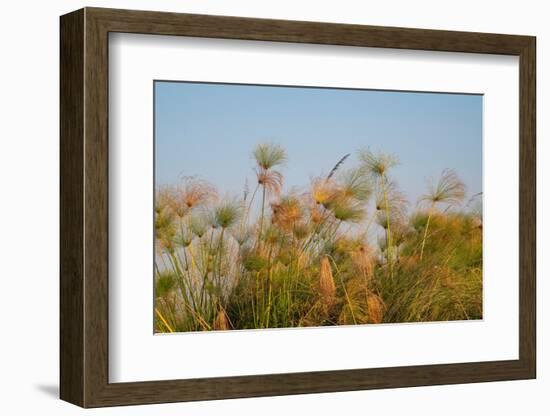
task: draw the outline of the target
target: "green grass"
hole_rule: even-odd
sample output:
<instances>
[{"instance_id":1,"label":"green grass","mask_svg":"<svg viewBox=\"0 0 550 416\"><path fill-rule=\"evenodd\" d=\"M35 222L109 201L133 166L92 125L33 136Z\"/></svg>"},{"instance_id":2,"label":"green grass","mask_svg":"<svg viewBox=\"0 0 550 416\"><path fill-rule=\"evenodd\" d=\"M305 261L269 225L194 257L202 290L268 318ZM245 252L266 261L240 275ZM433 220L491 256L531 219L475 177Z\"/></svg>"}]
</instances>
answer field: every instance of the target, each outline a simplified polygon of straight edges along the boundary
<instances>
[{"instance_id":1,"label":"green grass","mask_svg":"<svg viewBox=\"0 0 550 416\"><path fill-rule=\"evenodd\" d=\"M271 328L480 319L482 315L482 226L479 210L471 212L461 206L465 193L464 186L454 171L444 171L438 183L430 188L415 210L411 210L390 173L398 161L394 156L363 151L359 153L360 165L345 169L346 155L333 167L328 176L315 178L309 187L293 194L281 195L283 175L280 171L288 159L283 148L270 144L260 144L252 153L257 161L257 184L251 194L246 187L240 199L220 199L213 186L196 179L189 179L182 186L162 188L157 191L155 214L156 245L155 308L155 332L163 332Z\"/></svg>"}]
</instances>

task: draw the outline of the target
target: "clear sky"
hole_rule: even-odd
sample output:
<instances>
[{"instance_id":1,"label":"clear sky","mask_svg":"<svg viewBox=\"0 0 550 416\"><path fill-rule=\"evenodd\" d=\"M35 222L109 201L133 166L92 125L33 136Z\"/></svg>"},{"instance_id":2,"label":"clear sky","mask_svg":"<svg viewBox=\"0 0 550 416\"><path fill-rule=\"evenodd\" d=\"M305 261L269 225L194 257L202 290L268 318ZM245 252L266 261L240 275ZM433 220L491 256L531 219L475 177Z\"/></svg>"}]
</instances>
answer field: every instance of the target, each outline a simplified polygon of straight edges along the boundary
<instances>
[{"instance_id":1,"label":"clear sky","mask_svg":"<svg viewBox=\"0 0 550 416\"><path fill-rule=\"evenodd\" d=\"M287 150L288 162L282 170L285 180L283 189L287 191L295 187L306 188L311 177L326 174L344 154L352 153L344 167L356 165L355 151L362 148L396 154L401 164L393 170L393 176L413 206L421 194L425 193L428 179L439 176L444 168L454 169L466 185L468 197L482 191L482 96L475 95L311 88L169 82L155 82L155 103L156 185L175 184L184 176L198 176L215 185L220 193L241 195L246 177L252 189L254 185L252 150L258 142L271 142L280 144Z\"/></svg>"}]
</instances>

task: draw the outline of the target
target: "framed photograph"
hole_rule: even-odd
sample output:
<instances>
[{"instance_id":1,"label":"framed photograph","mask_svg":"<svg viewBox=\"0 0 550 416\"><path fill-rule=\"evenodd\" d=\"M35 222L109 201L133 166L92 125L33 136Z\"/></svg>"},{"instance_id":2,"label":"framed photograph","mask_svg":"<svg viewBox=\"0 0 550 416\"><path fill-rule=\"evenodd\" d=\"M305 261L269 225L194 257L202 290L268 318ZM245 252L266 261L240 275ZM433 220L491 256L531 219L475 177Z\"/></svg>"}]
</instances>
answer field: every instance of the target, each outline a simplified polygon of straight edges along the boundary
<instances>
[{"instance_id":1,"label":"framed photograph","mask_svg":"<svg viewBox=\"0 0 550 416\"><path fill-rule=\"evenodd\" d=\"M535 37L91 8L61 16L61 211L60 398L83 407L92 407L526 379L536 378L535 285L536 212L535 143Z\"/></svg>"}]
</instances>

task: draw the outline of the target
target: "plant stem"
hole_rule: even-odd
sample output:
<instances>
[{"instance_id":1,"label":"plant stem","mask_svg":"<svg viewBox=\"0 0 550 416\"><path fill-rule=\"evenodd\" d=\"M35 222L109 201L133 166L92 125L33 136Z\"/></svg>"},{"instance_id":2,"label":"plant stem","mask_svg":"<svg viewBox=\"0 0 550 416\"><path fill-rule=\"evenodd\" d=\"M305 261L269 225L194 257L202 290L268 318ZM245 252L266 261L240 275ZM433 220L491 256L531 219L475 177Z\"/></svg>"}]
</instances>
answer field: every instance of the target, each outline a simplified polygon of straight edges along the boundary
<instances>
[{"instance_id":1,"label":"plant stem","mask_svg":"<svg viewBox=\"0 0 550 416\"><path fill-rule=\"evenodd\" d=\"M273 247L271 244L270 247L268 258L268 304L266 314L266 323L265 327L268 328L270 319L272 300L272 267L271 260Z\"/></svg>"},{"instance_id":2,"label":"plant stem","mask_svg":"<svg viewBox=\"0 0 550 416\"><path fill-rule=\"evenodd\" d=\"M221 269L222 265L223 249L223 243L225 228L222 228L222 230L220 236L220 240L218 248L219 263L218 266L218 284L222 285L221 284Z\"/></svg>"},{"instance_id":3,"label":"plant stem","mask_svg":"<svg viewBox=\"0 0 550 416\"><path fill-rule=\"evenodd\" d=\"M387 189L386 184L386 178L384 175L381 179L381 183L383 191L384 202L386 214L387 238L387 256L389 271L390 278L394 279L393 278L393 261L391 248L392 248L391 230L390 219L390 207L388 201Z\"/></svg>"},{"instance_id":4,"label":"plant stem","mask_svg":"<svg viewBox=\"0 0 550 416\"><path fill-rule=\"evenodd\" d=\"M243 221L244 225L248 226L248 223L250 211L254 200L258 189L260 185L258 183L253 193L248 206L245 216L243 217Z\"/></svg>"},{"instance_id":5,"label":"plant stem","mask_svg":"<svg viewBox=\"0 0 550 416\"><path fill-rule=\"evenodd\" d=\"M188 285L189 295L193 304L193 308L196 312L197 308L197 303L195 297L195 293L194 286L192 281L191 272L189 269L189 264L187 255L186 250L186 248L182 248L182 249L184 256L185 266L187 270Z\"/></svg>"},{"instance_id":6,"label":"plant stem","mask_svg":"<svg viewBox=\"0 0 550 416\"><path fill-rule=\"evenodd\" d=\"M171 333L175 332L174 331L170 325L168 323L161 313L156 307L155 310L155 311L157 315L168 330Z\"/></svg>"},{"instance_id":7,"label":"plant stem","mask_svg":"<svg viewBox=\"0 0 550 416\"><path fill-rule=\"evenodd\" d=\"M261 237L263 229L264 216L265 204L265 199L266 193L265 186L263 186L262 189L262 201L261 210L260 225L258 235L257 244L259 244Z\"/></svg>"},{"instance_id":8,"label":"plant stem","mask_svg":"<svg viewBox=\"0 0 550 416\"><path fill-rule=\"evenodd\" d=\"M423 258L423 254L426 241L427 238L428 230L433 212L434 205L433 202L429 210L428 216L421 246L420 259L421 261Z\"/></svg>"},{"instance_id":9,"label":"plant stem","mask_svg":"<svg viewBox=\"0 0 550 416\"><path fill-rule=\"evenodd\" d=\"M338 277L342 286L343 291L351 313L354 324L358 324L357 323L353 309L353 306L350 298L346 289L345 283L344 282L340 274L340 271L335 260L332 256L327 256L333 264L335 268L336 274Z\"/></svg>"}]
</instances>

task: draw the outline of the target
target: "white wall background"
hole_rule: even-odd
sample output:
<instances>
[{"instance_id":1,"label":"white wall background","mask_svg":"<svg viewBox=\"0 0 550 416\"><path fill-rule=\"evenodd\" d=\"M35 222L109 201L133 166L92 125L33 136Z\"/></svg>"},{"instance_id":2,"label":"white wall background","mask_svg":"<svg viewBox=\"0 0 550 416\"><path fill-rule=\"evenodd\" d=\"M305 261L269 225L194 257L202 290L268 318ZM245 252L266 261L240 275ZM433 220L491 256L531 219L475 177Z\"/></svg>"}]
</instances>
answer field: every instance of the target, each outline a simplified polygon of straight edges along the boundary
<instances>
[{"instance_id":1,"label":"white wall background","mask_svg":"<svg viewBox=\"0 0 550 416\"><path fill-rule=\"evenodd\" d=\"M58 16L83 6L96 6L287 19L536 35L538 39L538 213L538 298L539 360L537 380L345 393L281 397L91 410L88 414L117 415L164 415L257 414L268 415L313 413L317 415L352 414L408 414L415 415L514 414L546 415L550 409L550 363L545 354L549 331L542 331L550 310L543 304L550 299L549 286L544 281L543 243L550 238L550 228L541 215L550 202L543 188L550 171L542 166L550 161L550 145L545 143L545 102L550 100L546 61L550 54L550 29L545 2L532 0L515 1L493 0L429 1L301 0L235 0L223 2L214 0L159 0L81 1L55 0L47 1L21 1L4 3L0 16L1 45L0 84L0 188L3 196L0 205L0 320L2 331L0 351L0 409L2 414L40 414L73 415L84 411L58 400L58 153L58 123L59 53Z\"/></svg>"}]
</instances>

